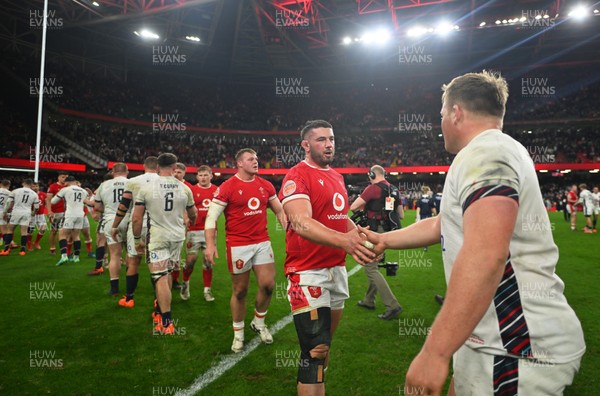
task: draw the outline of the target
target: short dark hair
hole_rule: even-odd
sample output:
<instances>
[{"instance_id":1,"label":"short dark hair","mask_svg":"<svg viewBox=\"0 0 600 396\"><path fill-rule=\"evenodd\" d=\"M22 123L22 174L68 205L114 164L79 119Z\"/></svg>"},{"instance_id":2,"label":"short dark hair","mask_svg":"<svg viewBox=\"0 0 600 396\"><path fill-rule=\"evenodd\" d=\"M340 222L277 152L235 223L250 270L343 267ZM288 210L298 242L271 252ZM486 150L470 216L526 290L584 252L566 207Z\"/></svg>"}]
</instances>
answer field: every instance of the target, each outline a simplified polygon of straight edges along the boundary
<instances>
[{"instance_id":1,"label":"short dark hair","mask_svg":"<svg viewBox=\"0 0 600 396\"><path fill-rule=\"evenodd\" d=\"M186 172L186 168L185 164L181 163L182 162L177 162L176 165L176 167L185 172Z\"/></svg>"},{"instance_id":2,"label":"short dark hair","mask_svg":"<svg viewBox=\"0 0 600 396\"><path fill-rule=\"evenodd\" d=\"M25 185L32 185L33 183L33 179L29 178L27 178L22 181L22 183Z\"/></svg>"},{"instance_id":3,"label":"short dark hair","mask_svg":"<svg viewBox=\"0 0 600 396\"><path fill-rule=\"evenodd\" d=\"M75 182L76 180L74 176L68 176L65 180L65 182Z\"/></svg>"},{"instance_id":4,"label":"short dark hair","mask_svg":"<svg viewBox=\"0 0 600 396\"><path fill-rule=\"evenodd\" d=\"M10 180L6 179L4 179L0 181L0 185L5 186L10 186L11 184Z\"/></svg>"},{"instance_id":5,"label":"short dark hair","mask_svg":"<svg viewBox=\"0 0 600 396\"><path fill-rule=\"evenodd\" d=\"M159 165L158 162L158 158L155 156L150 156L146 158L144 162L144 167L148 169L155 170L157 170Z\"/></svg>"},{"instance_id":6,"label":"short dark hair","mask_svg":"<svg viewBox=\"0 0 600 396\"><path fill-rule=\"evenodd\" d=\"M177 156L171 153L164 153L160 155L159 155L157 159L157 163L159 168L164 168L174 165L172 164L176 164L178 159Z\"/></svg>"},{"instance_id":7,"label":"short dark hair","mask_svg":"<svg viewBox=\"0 0 600 396\"><path fill-rule=\"evenodd\" d=\"M328 122L324 120L310 120L305 123L305 124L301 130L300 135L302 140L304 140L306 135L314 129L321 128L328 128L333 129L332 125Z\"/></svg>"},{"instance_id":8,"label":"short dark hair","mask_svg":"<svg viewBox=\"0 0 600 396\"><path fill-rule=\"evenodd\" d=\"M65 171L59 171L58 174L58 176L64 175L68 175L69 173Z\"/></svg>"}]
</instances>

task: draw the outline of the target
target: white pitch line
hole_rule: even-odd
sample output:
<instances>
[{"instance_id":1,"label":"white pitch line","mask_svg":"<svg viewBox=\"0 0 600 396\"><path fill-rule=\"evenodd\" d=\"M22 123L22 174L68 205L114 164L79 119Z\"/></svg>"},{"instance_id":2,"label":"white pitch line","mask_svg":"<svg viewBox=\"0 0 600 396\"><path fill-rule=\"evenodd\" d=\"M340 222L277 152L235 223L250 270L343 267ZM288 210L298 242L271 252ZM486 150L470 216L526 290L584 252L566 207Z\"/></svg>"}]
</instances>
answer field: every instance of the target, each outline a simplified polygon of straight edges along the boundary
<instances>
[{"instance_id":1,"label":"white pitch line","mask_svg":"<svg viewBox=\"0 0 600 396\"><path fill-rule=\"evenodd\" d=\"M241 353L227 355L222 358L220 362L198 377L195 380L188 389L178 391L175 396L191 396L205 388L220 377L244 358L252 352L261 344L260 337L257 336L249 342ZM269 328L272 335L276 334L282 329L293 321L293 314L288 314ZM361 265L357 265L348 272L349 277L353 275L363 268Z\"/></svg>"}]
</instances>

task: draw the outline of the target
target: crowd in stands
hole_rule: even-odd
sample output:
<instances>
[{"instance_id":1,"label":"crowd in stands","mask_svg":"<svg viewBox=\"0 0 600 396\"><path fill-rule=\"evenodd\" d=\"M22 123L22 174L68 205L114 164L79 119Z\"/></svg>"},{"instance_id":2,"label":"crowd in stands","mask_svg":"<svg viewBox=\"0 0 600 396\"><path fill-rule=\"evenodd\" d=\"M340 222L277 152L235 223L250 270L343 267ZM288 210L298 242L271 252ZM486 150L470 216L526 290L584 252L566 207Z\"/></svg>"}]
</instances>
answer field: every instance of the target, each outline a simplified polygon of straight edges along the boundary
<instances>
[{"instance_id":1,"label":"crowd in stands","mask_svg":"<svg viewBox=\"0 0 600 396\"><path fill-rule=\"evenodd\" d=\"M50 127L109 161L143 162L144 157L172 151L184 162L191 164L207 164L217 168L233 168L233 155L241 147L252 147L259 153L260 165L266 168L287 168L298 162L304 155L300 149L298 135L269 135L264 131L283 131L298 130L305 121L316 116L329 120L333 124L337 140L335 167L367 167L376 162L384 166L449 165L453 157L445 151L439 127L440 85L434 81L411 81L407 78L393 83L325 84L310 86L309 97L283 98L276 95L275 86L256 86L227 84L213 85L176 76L166 80L163 74L133 73L126 83L115 79L89 77L59 64L48 62L48 73L63 89L64 94L49 99L58 107L152 123L157 115L170 115L176 125L185 125L184 130L174 131L117 123L99 122L82 118L66 117L48 108ZM525 145L536 162L600 162L600 141L597 124L575 122L582 119L600 118L600 86L594 70L573 68L541 70L508 77L511 89L504 131ZM35 140L35 132L9 110L5 110L7 144L2 144L2 156L28 159ZM521 90L524 85L523 78L542 78L543 82L528 83L553 87L555 94L548 97L526 97ZM189 130L191 126L223 129L252 130L257 132L242 134L197 132ZM26 75L34 62L24 63L22 71L17 63L12 71ZM406 124L408 118L416 130L402 130L402 123ZM51 146L58 144L45 135L42 145ZM65 161L71 161L65 149Z\"/></svg>"}]
</instances>

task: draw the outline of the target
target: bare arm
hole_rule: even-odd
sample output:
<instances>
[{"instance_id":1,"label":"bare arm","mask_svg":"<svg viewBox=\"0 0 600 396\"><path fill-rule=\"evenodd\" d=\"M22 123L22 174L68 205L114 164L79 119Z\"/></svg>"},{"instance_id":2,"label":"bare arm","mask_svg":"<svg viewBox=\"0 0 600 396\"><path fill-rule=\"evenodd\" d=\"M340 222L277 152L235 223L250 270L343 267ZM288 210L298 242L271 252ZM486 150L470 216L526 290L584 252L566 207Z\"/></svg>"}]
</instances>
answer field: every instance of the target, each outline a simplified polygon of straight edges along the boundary
<instances>
[{"instance_id":1,"label":"bare arm","mask_svg":"<svg viewBox=\"0 0 600 396\"><path fill-rule=\"evenodd\" d=\"M132 229L133 234L134 238L141 235L143 226L143 218L145 211L145 205L141 204L136 204L133 213L131 221Z\"/></svg>"},{"instance_id":2,"label":"bare arm","mask_svg":"<svg viewBox=\"0 0 600 396\"><path fill-rule=\"evenodd\" d=\"M463 216L464 242L454 263L444 304L432 326L431 331L421 351L409 368L406 381L407 386L422 386L438 395L447 377L449 361L453 353L462 346L484 315L490 305L504 273L511 238L515 225L519 205L509 197L493 196L478 200L469 207ZM501 214L493 217L489 214Z\"/></svg>"},{"instance_id":3,"label":"bare arm","mask_svg":"<svg viewBox=\"0 0 600 396\"><path fill-rule=\"evenodd\" d=\"M196 223L197 215L197 208L194 206L192 206L187 208L185 214L187 215L189 222L189 224L194 224Z\"/></svg>"},{"instance_id":4,"label":"bare arm","mask_svg":"<svg viewBox=\"0 0 600 396\"><path fill-rule=\"evenodd\" d=\"M269 200L268 204L271 209L275 214L284 231L287 230L288 224L288 220L285 212L280 201L276 196L274 199Z\"/></svg>"},{"instance_id":5,"label":"bare arm","mask_svg":"<svg viewBox=\"0 0 600 396\"><path fill-rule=\"evenodd\" d=\"M304 238L315 243L331 247L343 249L346 253L352 255L355 260L360 263L369 263L376 255L370 250L363 245L364 241L357 229L355 228L346 233L342 233L329 228L312 218L312 209L310 203L307 199L295 199L285 203L284 209L291 225L295 232Z\"/></svg>"},{"instance_id":6,"label":"bare arm","mask_svg":"<svg viewBox=\"0 0 600 396\"><path fill-rule=\"evenodd\" d=\"M440 217L438 216L420 221L402 229L379 234L359 226L358 229L367 235L367 239L375 245L374 251L379 254L384 252L387 249L407 249L433 245L439 243L441 239L441 230Z\"/></svg>"},{"instance_id":7,"label":"bare arm","mask_svg":"<svg viewBox=\"0 0 600 396\"><path fill-rule=\"evenodd\" d=\"M112 227L114 229L118 228L122 220L128 212L130 206L133 199L133 195L131 191L125 191L122 196L119 204L115 218L113 222Z\"/></svg>"}]
</instances>

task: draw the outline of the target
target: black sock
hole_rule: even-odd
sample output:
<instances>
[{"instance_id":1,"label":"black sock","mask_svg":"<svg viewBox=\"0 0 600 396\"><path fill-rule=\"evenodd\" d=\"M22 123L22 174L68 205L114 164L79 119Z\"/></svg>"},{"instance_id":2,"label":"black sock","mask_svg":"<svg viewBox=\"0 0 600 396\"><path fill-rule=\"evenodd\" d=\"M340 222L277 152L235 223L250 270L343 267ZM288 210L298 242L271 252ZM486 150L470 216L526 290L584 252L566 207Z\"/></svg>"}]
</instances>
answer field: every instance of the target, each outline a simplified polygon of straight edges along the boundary
<instances>
[{"instance_id":1,"label":"black sock","mask_svg":"<svg viewBox=\"0 0 600 396\"><path fill-rule=\"evenodd\" d=\"M74 250L74 254L75 256L79 256L80 254L81 245L81 241L79 240L75 241L74 240L73 246Z\"/></svg>"},{"instance_id":2,"label":"black sock","mask_svg":"<svg viewBox=\"0 0 600 396\"><path fill-rule=\"evenodd\" d=\"M95 269L99 269L102 267L103 263L104 256L105 252L105 247L103 246L98 246L96 249L96 265Z\"/></svg>"},{"instance_id":3,"label":"black sock","mask_svg":"<svg viewBox=\"0 0 600 396\"><path fill-rule=\"evenodd\" d=\"M26 249L26 248L28 237L26 234L25 236L21 236L21 251L25 251Z\"/></svg>"},{"instance_id":4,"label":"black sock","mask_svg":"<svg viewBox=\"0 0 600 396\"><path fill-rule=\"evenodd\" d=\"M5 246L4 247L4 251L6 251L10 250L13 234L11 233L9 234L4 234L4 236L3 237Z\"/></svg>"},{"instance_id":5,"label":"black sock","mask_svg":"<svg viewBox=\"0 0 600 396\"><path fill-rule=\"evenodd\" d=\"M139 278L139 274L135 274L133 275L127 275L126 278L126 301L128 301L134 298L134 293L137 287L138 280Z\"/></svg>"},{"instance_id":6,"label":"black sock","mask_svg":"<svg viewBox=\"0 0 600 396\"><path fill-rule=\"evenodd\" d=\"M67 241L66 239L62 239L59 241L59 245L61 253L61 254L66 255L67 253Z\"/></svg>"},{"instance_id":7,"label":"black sock","mask_svg":"<svg viewBox=\"0 0 600 396\"><path fill-rule=\"evenodd\" d=\"M112 279L110 280L111 294L117 294L119 291L119 280L118 278L116 279Z\"/></svg>"},{"instance_id":8,"label":"black sock","mask_svg":"<svg viewBox=\"0 0 600 396\"><path fill-rule=\"evenodd\" d=\"M171 312L170 311L162 313L162 323L163 327L167 327L172 321L171 316Z\"/></svg>"}]
</instances>

